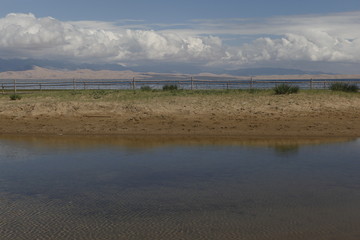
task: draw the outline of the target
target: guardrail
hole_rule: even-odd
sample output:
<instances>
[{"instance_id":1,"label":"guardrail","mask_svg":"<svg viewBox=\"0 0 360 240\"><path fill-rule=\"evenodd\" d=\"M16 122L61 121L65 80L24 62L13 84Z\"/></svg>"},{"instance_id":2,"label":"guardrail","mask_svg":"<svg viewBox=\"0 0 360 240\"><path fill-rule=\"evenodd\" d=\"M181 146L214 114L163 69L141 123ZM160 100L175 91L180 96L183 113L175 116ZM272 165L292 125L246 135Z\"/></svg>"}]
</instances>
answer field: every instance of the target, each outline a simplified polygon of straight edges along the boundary
<instances>
[{"instance_id":1,"label":"guardrail","mask_svg":"<svg viewBox=\"0 0 360 240\"><path fill-rule=\"evenodd\" d=\"M75 90L98 89L128 89L132 90L139 89L143 86L148 86L154 89L160 89L165 85L176 85L181 89L195 90L200 89L204 90L215 89L267 89L272 88L279 84L286 84L299 86L302 89L327 89L332 83L339 82L344 82L354 84L360 86L360 79L341 79L299 80L295 79L269 80L199 80L192 79L186 80L138 80L134 79L128 80L120 80L116 79L108 80L76 80L62 79L48 80L44 79L34 81L33 79L29 80L21 79L23 80L0 80L0 86L3 94L9 91L30 90L36 91L49 90Z\"/></svg>"}]
</instances>

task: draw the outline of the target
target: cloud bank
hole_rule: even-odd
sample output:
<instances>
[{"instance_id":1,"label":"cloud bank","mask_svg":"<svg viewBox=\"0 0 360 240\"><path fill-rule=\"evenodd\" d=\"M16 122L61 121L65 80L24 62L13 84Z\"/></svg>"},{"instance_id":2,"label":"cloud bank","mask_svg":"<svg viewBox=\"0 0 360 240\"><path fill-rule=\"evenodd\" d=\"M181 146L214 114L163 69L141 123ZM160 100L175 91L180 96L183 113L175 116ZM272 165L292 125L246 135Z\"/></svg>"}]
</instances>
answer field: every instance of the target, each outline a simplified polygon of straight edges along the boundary
<instances>
[{"instance_id":1,"label":"cloud bank","mask_svg":"<svg viewBox=\"0 0 360 240\"><path fill-rule=\"evenodd\" d=\"M37 18L31 14L10 14L0 20L0 49L3 57L59 58L76 59L80 61L95 62L100 61L105 62L149 60L208 61L214 59L223 53L222 44L219 38L210 36L206 37L186 36L173 33L161 33L149 30L138 30L124 29L120 27L109 30L81 26L81 24L62 22L50 17L44 18Z\"/></svg>"},{"instance_id":2,"label":"cloud bank","mask_svg":"<svg viewBox=\"0 0 360 240\"><path fill-rule=\"evenodd\" d=\"M193 21L191 25L182 28L163 25L162 29L150 30L145 26L138 25L132 29L130 24L126 26L114 23L98 22L63 22L50 17L38 18L32 14L9 14L5 17L0 19L0 58L27 58L63 60L92 63L120 63L130 65L140 62L154 61L175 62L192 62L200 65L240 67L245 64L270 61L301 61L324 62L343 62L356 63L360 61L360 12L319 16L303 16L285 17L257 20L248 19L208 20ZM227 38L239 39L248 38L249 42L238 44L227 44Z\"/></svg>"}]
</instances>

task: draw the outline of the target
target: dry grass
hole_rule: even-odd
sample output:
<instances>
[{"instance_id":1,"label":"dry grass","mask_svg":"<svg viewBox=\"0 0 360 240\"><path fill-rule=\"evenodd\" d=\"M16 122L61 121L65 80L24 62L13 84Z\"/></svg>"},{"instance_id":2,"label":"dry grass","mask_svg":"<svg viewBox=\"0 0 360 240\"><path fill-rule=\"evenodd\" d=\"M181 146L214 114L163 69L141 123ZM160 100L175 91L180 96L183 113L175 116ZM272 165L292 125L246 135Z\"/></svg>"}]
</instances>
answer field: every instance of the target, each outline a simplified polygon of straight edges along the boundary
<instances>
[{"instance_id":1,"label":"dry grass","mask_svg":"<svg viewBox=\"0 0 360 240\"><path fill-rule=\"evenodd\" d=\"M270 90L252 91L227 90L210 91L100 91L87 90L74 92L70 91L40 92L32 94L24 94L20 101L10 101L8 96L0 96L0 129L2 133L70 134L176 134L231 135L259 135L297 136L301 135L312 136L360 136L360 94L328 91L302 91L298 94L282 95L276 95Z\"/></svg>"}]
</instances>

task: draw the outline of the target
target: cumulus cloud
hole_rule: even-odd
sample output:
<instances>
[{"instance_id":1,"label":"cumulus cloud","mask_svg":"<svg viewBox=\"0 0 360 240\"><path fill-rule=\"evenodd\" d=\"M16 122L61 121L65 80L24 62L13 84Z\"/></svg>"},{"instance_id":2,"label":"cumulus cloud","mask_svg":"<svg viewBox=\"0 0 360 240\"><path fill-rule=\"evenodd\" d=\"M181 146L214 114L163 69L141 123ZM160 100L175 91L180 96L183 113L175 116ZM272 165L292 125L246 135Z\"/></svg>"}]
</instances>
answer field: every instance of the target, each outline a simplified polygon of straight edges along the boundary
<instances>
[{"instance_id":1,"label":"cumulus cloud","mask_svg":"<svg viewBox=\"0 0 360 240\"><path fill-rule=\"evenodd\" d=\"M107 30L96 28L96 24L94 28L81 24L62 22L50 17L44 18L37 18L31 14L10 14L0 20L0 49L7 55L1 57L32 57L39 58L43 57L52 58L71 58L86 61L125 61L148 60L200 60L204 61L216 58L222 51L222 44L219 38L210 36L206 37L188 36L179 35L175 33L164 33L148 30L138 30L124 29L120 27Z\"/></svg>"},{"instance_id":2,"label":"cumulus cloud","mask_svg":"<svg viewBox=\"0 0 360 240\"><path fill-rule=\"evenodd\" d=\"M251 63L261 61L306 61L337 62L356 62L360 61L360 39L345 39L330 35L326 32L310 31L302 35L294 34L286 34L282 37L277 39L265 38L259 38L249 44L246 44L237 49L233 49L234 54L226 60L234 64Z\"/></svg>"},{"instance_id":3,"label":"cumulus cloud","mask_svg":"<svg viewBox=\"0 0 360 240\"><path fill-rule=\"evenodd\" d=\"M32 14L10 14L0 20L0 58L28 58L69 59L82 62L106 62L113 63L120 62L130 64L139 61L160 61L195 62L204 65L230 65L235 66L262 61L289 61L356 62L360 61L360 32L357 27L360 21L359 13L345 13L331 16L302 16L268 19L261 22L252 22L248 19L220 21L216 24L209 21L199 21L187 29L178 29L146 30L133 29L112 23L100 22L63 22L50 17L38 18ZM271 36L257 38L247 43L236 46L224 44L221 34L225 34L240 38L244 36L264 34Z\"/></svg>"}]
</instances>

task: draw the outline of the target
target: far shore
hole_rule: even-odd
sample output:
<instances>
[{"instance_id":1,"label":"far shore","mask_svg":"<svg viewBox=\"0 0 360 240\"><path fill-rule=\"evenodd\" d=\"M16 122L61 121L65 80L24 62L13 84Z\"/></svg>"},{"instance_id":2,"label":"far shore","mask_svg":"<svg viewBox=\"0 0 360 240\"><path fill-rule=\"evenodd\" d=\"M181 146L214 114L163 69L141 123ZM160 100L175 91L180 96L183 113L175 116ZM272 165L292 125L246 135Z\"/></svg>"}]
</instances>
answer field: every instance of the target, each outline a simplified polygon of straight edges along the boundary
<instances>
[{"instance_id":1,"label":"far shore","mask_svg":"<svg viewBox=\"0 0 360 240\"><path fill-rule=\"evenodd\" d=\"M289 137L293 138L308 137L360 137L360 94L332 92L325 91L306 91L290 95L275 95L268 91L260 91L256 93L230 91L198 93L190 93L184 92L178 93L115 91L96 96L93 91L87 91L76 93L70 91L61 93L53 92L47 92L23 95L21 100L11 101L7 95L0 95L0 134L5 135L92 135L141 136L179 136L246 137Z\"/></svg>"}]
</instances>

